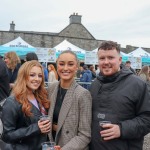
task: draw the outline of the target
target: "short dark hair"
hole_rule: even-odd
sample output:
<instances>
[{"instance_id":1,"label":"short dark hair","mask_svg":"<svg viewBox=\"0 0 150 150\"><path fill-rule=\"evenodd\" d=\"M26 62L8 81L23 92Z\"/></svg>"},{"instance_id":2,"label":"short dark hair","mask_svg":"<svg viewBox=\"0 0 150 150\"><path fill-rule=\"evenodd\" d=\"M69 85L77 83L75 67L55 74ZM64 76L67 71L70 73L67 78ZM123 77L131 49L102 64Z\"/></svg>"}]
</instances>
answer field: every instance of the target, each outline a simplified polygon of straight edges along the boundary
<instances>
[{"instance_id":1,"label":"short dark hair","mask_svg":"<svg viewBox=\"0 0 150 150\"><path fill-rule=\"evenodd\" d=\"M0 59L4 58L2 57L4 56L0 55Z\"/></svg>"},{"instance_id":2,"label":"short dark hair","mask_svg":"<svg viewBox=\"0 0 150 150\"><path fill-rule=\"evenodd\" d=\"M32 52L28 53L26 55L26 61L37 60L38 62L38 55L37 57L36 53Z\"/></svg>"},{"instance_id":3,"label":"short dark hair","mask_svg":"<svg viewBox=\"0 0 150 150\"><path fill-rule=\"evenodd\" d=\"M83 67L84 70L87 70L88 68L87 64L86 66L85 64Z\"/></svg>"},{"instance_id":4,"label":"short dark hair","mask_svg":"<svg viewBox=\"0 0 150 150\"><path fill-rule=\"evenodd\" d=\"M120 45L117 44L117 42L109 41L103 41L100 45L98 49L99 52L100 49L107 50L111 50L116 49L119 54L120 54Z\"/></svg>"},{"instance_id":5,"label":"short dark hair","mask_svg":"<svg viewBox=\"0 0 150 150\"><path fill-rule=\"evenodd\" d=\"M131 62L130 61L126 61L126 64L131 64Z\"/></svg>"}]
</instances>

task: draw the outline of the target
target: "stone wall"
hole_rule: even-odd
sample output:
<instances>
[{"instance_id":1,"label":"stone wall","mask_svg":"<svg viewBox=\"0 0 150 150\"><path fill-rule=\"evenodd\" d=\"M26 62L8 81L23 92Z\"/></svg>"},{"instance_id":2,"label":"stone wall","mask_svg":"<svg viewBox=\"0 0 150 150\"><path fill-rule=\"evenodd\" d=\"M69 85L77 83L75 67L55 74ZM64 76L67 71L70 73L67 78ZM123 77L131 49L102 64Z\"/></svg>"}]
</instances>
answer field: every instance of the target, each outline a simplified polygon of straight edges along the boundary
<instances>
[{"instance_id":1,"label":"stone wall","mask_svg":"<svg viewBox=\"0 0 150 150\"><path fill-rule=\"evenodd\" d=\"M70 21L69 20L69 25L63 29L58 33L43 32L25 31L19 31L15 30L15 24L13 21L11 22L9 31L0 31L0 45L7 43L13 40L19 36L24 40L31 45L35 47L42 47L53 48L64 40L66 39L67 40L73 44L83 49L88 50L93 50L97 48L100 44L102 41L103 40L97 40L82 24L81 19L82 16L78 15L78 13L75 13L69 17ZM126 48L122 48L121 50L126 53L128 53L136 49L137 47L129 45L127 45ZM150 52L150 48L145 48L141 47L144 49L149 52Z\"/></svg>"},{"instance_id":2,"label":"stone wall","mask_svg":"<svg viewBox=\"0 0 150 150\"><path fill-rule=\"evenodd\" d=\"M88 50L92 50L98 47L101 42L101 40L90 39L86 39L73 37L62 36L56 35L45 34L33 32L29 33L31 32L15 31L12 32L8 31L0 31L0 45L2 45L9 42L13 40L19 36L24 40L31 45L35 47L54 47L60 43L64 40L66 39L67 40L73 44L83 49Z\"/></svg>"}]
</instances>

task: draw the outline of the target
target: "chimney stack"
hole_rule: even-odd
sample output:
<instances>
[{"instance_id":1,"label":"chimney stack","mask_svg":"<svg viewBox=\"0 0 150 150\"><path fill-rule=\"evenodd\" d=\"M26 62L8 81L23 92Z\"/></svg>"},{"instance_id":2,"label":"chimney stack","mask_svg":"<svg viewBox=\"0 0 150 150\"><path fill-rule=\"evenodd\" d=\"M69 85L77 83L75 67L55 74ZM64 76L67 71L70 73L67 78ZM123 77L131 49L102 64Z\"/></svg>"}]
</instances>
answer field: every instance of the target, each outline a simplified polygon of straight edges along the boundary
<instances>
[{"instance_id":1,"label":"chimney stack","mask_svg":"<svg viewBox=\"0 0 150 150\"><path fill-rule=\"evenodd\" d=\"M10 22L10 30L8 31L15 31L15 25L13 21L12 22L11 24Z\"/></svg>"},{"instance_id":2,"label":"chimney stack","mask_svg":"<svg viewBox=\"0 0 150 150\"><path fill-rule=\"evenodd\" d=\"M74 23L75 24L81 24L81 17L83 16L79 15L77 14L79 13L74 13L69 17L70 19L70 24Z\"/></svg>"}]
</instances>

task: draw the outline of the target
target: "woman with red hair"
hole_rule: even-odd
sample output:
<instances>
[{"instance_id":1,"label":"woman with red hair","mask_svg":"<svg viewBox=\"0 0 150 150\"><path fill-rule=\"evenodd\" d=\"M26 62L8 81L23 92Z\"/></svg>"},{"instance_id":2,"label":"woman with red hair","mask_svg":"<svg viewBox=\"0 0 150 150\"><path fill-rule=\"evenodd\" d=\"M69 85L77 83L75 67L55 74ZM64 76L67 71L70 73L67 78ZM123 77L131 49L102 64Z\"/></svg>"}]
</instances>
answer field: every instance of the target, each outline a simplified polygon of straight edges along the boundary
<instances>
[{"instance_id":1,"label":"woman with red hair","mask_svg":"<svg viewBox=\"0 0 150 150\"><path fill-rule=\"evenodd\" d=\"M44 87L44 78L43 69L41 65L38 61L32 60L34 61L30 61L26 62L20 67L16 81L10 97L7 98L4 105L3 104L2 116L2 120L4 128L2 137L3 141L10 144L12 149L19 150L42 150L41 143L47 141L48 139L47 134L50 130L51 126L49 120L42 121L38 119L41 115L45 115L50 106L50 102L47 98L47 92L45 88Z\"/></svg>"}]
</instances>

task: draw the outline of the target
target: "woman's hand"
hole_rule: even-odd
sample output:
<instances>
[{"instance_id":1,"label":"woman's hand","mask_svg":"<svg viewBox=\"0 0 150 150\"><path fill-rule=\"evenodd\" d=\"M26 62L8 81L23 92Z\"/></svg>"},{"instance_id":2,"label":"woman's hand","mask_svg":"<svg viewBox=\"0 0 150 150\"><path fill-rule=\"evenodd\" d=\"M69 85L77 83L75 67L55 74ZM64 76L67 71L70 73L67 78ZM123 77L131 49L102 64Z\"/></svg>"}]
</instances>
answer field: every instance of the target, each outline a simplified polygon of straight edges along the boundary
<instances>
[{"instance_id":1,"label":"woman's hand","mask_svg":"<svg viewBox=\"0 0 150 150\"><path fill-rule=\"evenodd\" d=\"M50 132L51 126L51 124L49 120L45 120L43 121L39 120L38 123L38 125L41 131L41 133L46 133Z\"/></svg>"},{"instance_id":2,"label":"woman's hand","mask_svg":"<svg viewBox=\"0 0 150 150\"><path fill-rule=\"evenodd\" d=\"M55 150L61 150L61 147L57 145L56 147L55 145Z\"/></svg>"}]
</instances>

